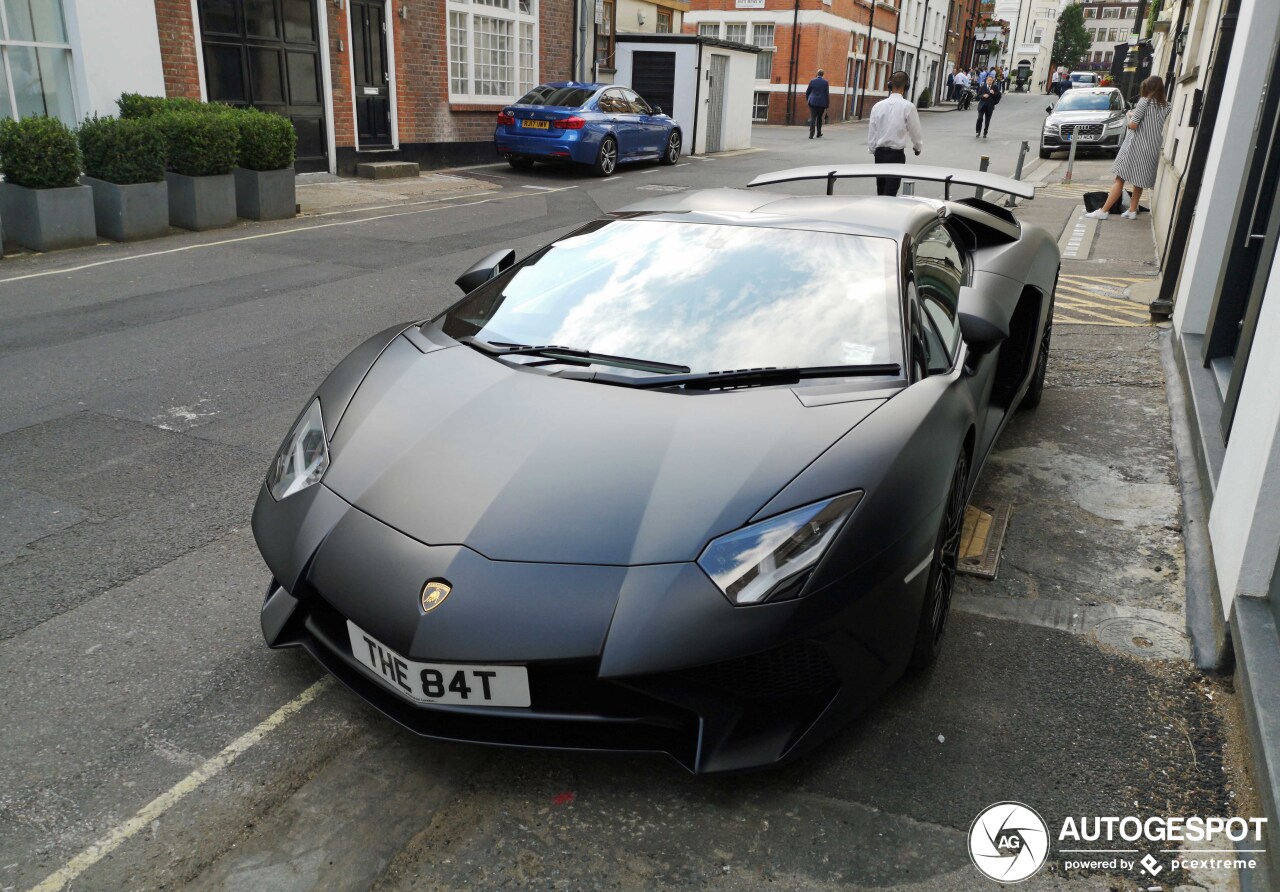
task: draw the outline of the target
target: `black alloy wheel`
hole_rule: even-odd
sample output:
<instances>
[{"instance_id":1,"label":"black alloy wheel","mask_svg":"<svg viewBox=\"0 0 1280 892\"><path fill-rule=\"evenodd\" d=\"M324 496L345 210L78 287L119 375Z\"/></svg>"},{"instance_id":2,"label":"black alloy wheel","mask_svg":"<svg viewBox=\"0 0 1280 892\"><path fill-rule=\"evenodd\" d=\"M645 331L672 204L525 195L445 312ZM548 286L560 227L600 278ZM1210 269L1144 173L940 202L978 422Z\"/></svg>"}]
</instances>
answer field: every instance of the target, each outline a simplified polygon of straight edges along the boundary
<instances>
[{"instance_id":1,"label":"black alloy wheel","mask_svg":"<svg viewBox=\"0 0 1280 892\"><path fill-rule=\"evenodd\" d=\"M922 670L932 665L940 654L954 591L965 511L968 470L968 455L962 452L956 464L929 570L929 579L917 629L915 643L909 666L914 670Z\"/></svg>"},{"instance_id":2,"label":"black alloy wheel","mask_svg":"<svg viewBox=\"0 0 1280 892\"><path fill-rule=\"evenodd\" d=\"M605 177L612 175L617 166L618 154L617 144L612 136L606 136L601 143L598 156L593 166L593 170L598 176Z\"/></svg>"}]
</instances>

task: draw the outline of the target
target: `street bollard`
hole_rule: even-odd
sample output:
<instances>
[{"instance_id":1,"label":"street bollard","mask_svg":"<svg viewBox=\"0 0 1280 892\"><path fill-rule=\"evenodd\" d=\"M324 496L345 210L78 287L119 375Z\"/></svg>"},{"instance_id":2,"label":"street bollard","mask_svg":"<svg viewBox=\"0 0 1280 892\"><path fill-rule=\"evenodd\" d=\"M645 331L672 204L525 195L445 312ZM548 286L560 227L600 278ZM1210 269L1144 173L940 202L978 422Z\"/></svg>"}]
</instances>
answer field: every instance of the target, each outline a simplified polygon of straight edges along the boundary
<instances>
[{"instance_id":1,"label":"street bollard","mask_svg":"<svg viewBox=\"0 0 1280 892\"><path fill-rule=\"evenodd\" d=\"M906 196L913 196L915 193L915 181L905 180L902 183L901 195Z\"/></svg>"},{"instance_id":2,"label":"street bollard","mask_svg":"<svg viewBox=\"0 0 1280 892\"><path fill-rule=\"evenodd\" d=\"M1024 161L1025 156L1029 150L1029 145L1027 141L1022 141L1013 179L1021 181ZM1005 208L1013 208L1017 207L1016 196L1010 194L1005 203Z\"/></svg>"},{"instance_id":3,"label":"street bollard","mask_svg":"<svg viewBox=\"0 0 1280 892\"><path fill-rule=\"evenodd\" d=\"M986 172L988 169L990 161L989 156L984 155L980 157L979 172ZM982 200L984 193L984 189L981 187L977 187L975 191L975 199Z\"/></svg>"},{"instance_id":4,"label":"street bollard","mask_svg":"<svg viewBox=\"0 0 1280 892\"><path fill-rule=\"evenodd\" d=\"M1073 167L1076 151L1077 140L1074 138L1075 134L1073 132L1073 137L1070 141L1068 160L1066 171L1061 182L1065 184L1071 183Z\"/></svg>"}]
</instances>

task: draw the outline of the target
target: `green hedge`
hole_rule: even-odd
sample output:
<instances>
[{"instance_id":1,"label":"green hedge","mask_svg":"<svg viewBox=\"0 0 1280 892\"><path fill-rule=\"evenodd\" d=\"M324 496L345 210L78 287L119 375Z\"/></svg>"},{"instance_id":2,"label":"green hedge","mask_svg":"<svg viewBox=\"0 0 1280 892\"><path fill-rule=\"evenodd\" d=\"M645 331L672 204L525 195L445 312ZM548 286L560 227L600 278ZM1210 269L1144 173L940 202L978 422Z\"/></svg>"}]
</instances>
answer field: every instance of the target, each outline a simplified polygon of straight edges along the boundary
<instances>
[{"instance_id":1,"label":"green hedge","mask_svg":"<svg viewBox=\"0 0 1280 892\"><path fill-rule=\"evenodd\" d=\"M120 117L126 119L147 118L171 112L197 112L224 111L227 107L222 105L203 103L197 100L179 97L172 98L145 96L135 93L125 93L116 101L120 112Z\"/></svg>"},{"instance_id":2,"label":"green hedge","mask_svg":"<svg viewBox=\"0 0 1280 892\"><path fill-rule=\"evenodd\" d=\"M75 133L57 118L33 116L16 121L7 119L0 122L0 169L4 174L7 182L35 189L66 187L76 185L82 169L82 157Z\"/></svg>"},{"instance_id":3,"label":"green hedge","mask_svg":"<svg viewBox=\"0 0 1280 892\"><path fill-rule=\"evenodd\" d=\"M158 182L163 181L167 154L166 137L156 120L151 118L117 119L112 117L100 118L95 115L82 124L78 131L79 143L84 157L84 171L89 176L112 183L122 185Z\"/></svg>"},{"instance_id":4,"label":"green hedge","mask_svg":"<svg viewBox=\"0 0 1280 892\"><path fill-rule=\"evenodd\" d=\"M290 167L294 163L297 137L292 121L282 116L250 108L234 110L231 114L239 133L239 148L238 163L240 167L258 171L278 170Z\"/></svg>"},{"instance_id":5,"label":"green hedge","mask_svg":"<svg viewBox=\"0 0 1280 892\"><path fill-rule=\"evenodd\" d=\"M223 175L229 173L236 166L238 151L238 130L232 115L185 112L169 112L157 116L158 125L162 128L167 145L168 166L174 172L189 176Z\"/></svg>"}]
</instances>

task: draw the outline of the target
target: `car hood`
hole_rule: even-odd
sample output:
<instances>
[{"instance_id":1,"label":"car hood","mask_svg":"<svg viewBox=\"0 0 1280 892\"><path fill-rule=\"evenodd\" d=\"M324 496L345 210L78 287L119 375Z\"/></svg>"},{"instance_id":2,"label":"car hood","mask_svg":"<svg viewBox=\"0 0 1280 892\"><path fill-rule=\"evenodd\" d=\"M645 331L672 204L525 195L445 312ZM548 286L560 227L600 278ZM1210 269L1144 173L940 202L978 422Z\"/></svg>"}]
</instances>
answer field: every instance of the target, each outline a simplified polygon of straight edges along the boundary
<instances>
[{"instance_id":1,"label":"car hood","mask_svg":"<svg viewBox=\"0 0 1280 892\"><path fill-rule=\"evenodd\" d=\"M461 345L423 353L402 336L392 343L373 366L345 412L331 440L331 463L323 483L355 507L428 545L465 545L492 560L610 565L633 565L694 560L710 538L741 526L814 459L885 401L885 391L807 408L788 387L776 387L691 395L635 390L520 371Z\"/></svg>"},{"instance_id":2,"label":"car hood","mask_svg":"<svg viewBox=\"0 0 1280 892\"><path fill-rule=\"evenodd\" d=\"M1070 124L1083 123L1100 123L1122 117L1123 113L1109 110L1082 110L1074 111L1055 112L1048 117L1048 123L1060 125L1066 123Z\"/></svg>"}]
</instances>

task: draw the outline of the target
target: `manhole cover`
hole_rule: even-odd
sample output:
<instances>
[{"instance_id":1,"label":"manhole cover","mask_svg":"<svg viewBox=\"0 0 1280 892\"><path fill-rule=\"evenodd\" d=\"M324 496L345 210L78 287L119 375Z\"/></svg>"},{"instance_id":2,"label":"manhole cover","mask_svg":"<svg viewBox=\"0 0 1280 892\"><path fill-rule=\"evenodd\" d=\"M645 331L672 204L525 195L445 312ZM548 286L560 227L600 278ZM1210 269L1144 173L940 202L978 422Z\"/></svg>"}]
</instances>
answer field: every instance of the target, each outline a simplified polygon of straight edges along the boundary
<instances>
[{"instance_id":1,"label":"manhole cover","mask_svg":"<svg viewBox=\"0 0 1280 892\"><path fill-rule=\"evenodd\" d=\"M1136 617L1114 617L1100 622L1093 630L1094 636L1100 644L1119 651L1151 659L1170 659L1187 656L1188 651L1187 640L1180 630L1160 622Z\"/></svg>"}]
</instances>

